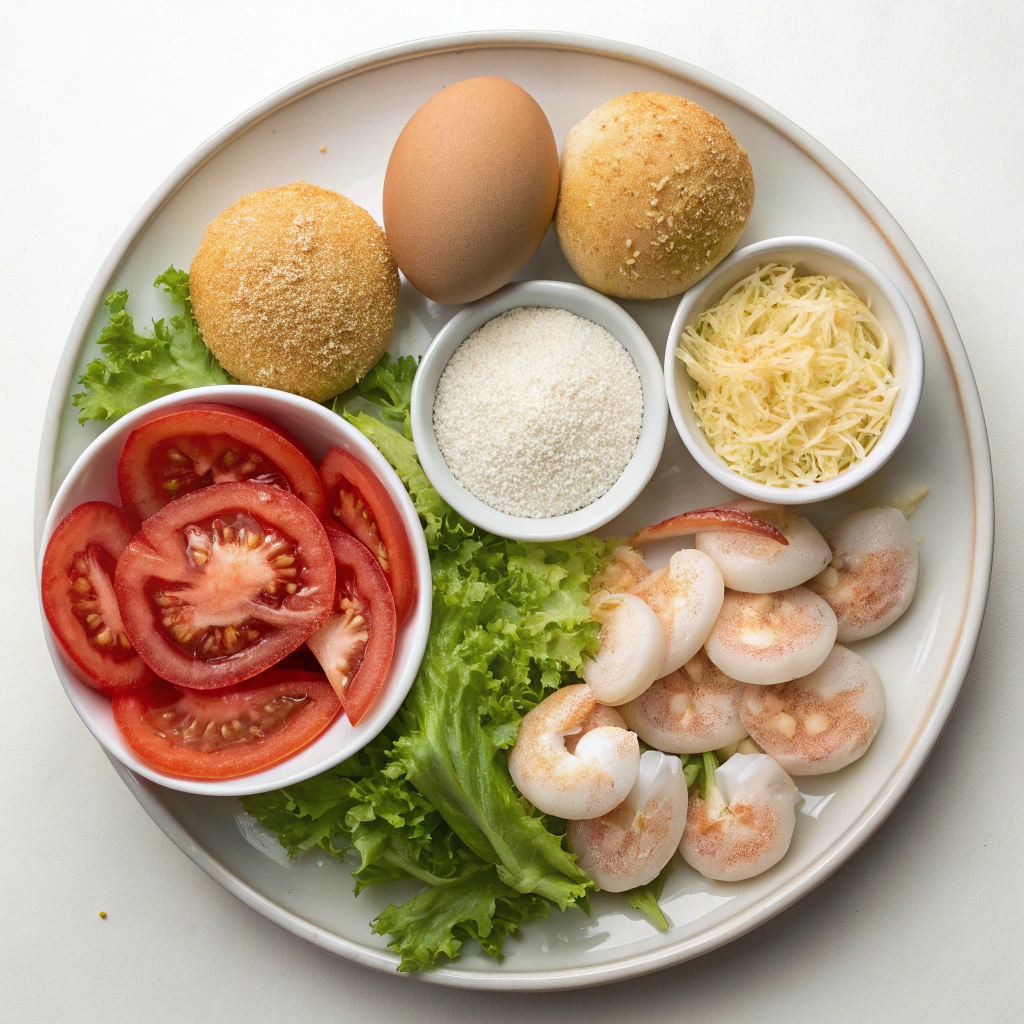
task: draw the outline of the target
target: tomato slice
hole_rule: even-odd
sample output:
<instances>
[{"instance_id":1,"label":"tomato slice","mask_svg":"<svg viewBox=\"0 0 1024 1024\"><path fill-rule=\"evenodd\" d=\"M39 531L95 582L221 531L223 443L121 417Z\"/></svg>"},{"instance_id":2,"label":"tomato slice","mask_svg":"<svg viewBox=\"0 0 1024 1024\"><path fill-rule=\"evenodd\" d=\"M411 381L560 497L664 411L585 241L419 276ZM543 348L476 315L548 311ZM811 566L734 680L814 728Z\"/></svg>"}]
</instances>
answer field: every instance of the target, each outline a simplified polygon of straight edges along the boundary
<instances>
[{"instance_id":1,"label":"tomato slice","mask_svg":"<svg viewBox=\"0 0 1024 1024\"><path fill-rule=\"evenodd\" d=\"M325 509L323 488L308 451L299 442L269 420L248 411L211 403L198 403L166 412L136 427L127 438L117 465L118 490L124 508L141 520L148 518L174 499L210 485L247 480L277 486L298 496L322 519Z\"/></svg>"},{"instance_id":2,"label":"tomato slice","mask_svg":"<svg viewBox=\"0 0 1024 1024\"><path fill-rule=\"evenodd\" d=\"M332 529L328 531L337 569L337 587L334 612L323 626L307 640L307 645L319 661L353 725L357 724L371 705L387 680L394 654L397 628L394 599L378 562L369 549L353 536Z\"/></svg>"},{"instance_id":3,"label":"tomato slice","mask_svg":"<svg viewBox=\"0 0 1024 1024\"><path fill-rule=\"evenodd\" d=\"M178 688L160 679L141 690L114 695L113 717L126 743L141 758L161 771L190 778L225 779L260 771L291 756L314 740L334 719L342 706L323 675L295 670L272 670L240 685L217 691L201 692Z\"/></svg>"},{"instance_id":4,"label":"tomato slice","mask_svg":"<svg viewBox=\"0 0 1024 1024\"><path fill-rule=\"evenodd\" d=\"M134 531L122 510L105 502L95 501L78 505L56 527L47 545L42 568L42 605L48 621L61 648L94 688L107 692L140 686L152 679L152 673L134 649L125 630L115 596L113 577L117 559L132 537Z\"/></svg>"},{"instance_id":5,"label":"tomato slice","mask_svg":"<svg viewBox=\"0 0 1024 1024\"><path fill-rule=\"evenodd\" d=\"M183 496L143 522L141 530L125 548L116 566L115 589L125 630L142 659L162 678L186 688L209 689L235 684L263 672L293 650L324 623L333 608L336 574L331 547L323 526L305 503L280 488L249 482L213 485Z\"/></svg>"},{"instance_id":6,"label":"tomato slice","mask_svg":"<svg viewBox=\"0 0 1024 1024\"><path fill-rule=\"evenodd\" d=\"M393 594L398 624L402 624L411 612L416 598L417 581L412 549L401 515L382 482L364 463L342 448L334 447L328 452L320 471L326 493L327 514L347 529L376 556Z\"/></svg>"},{"instance_id":7,"label":"tomato slice","mask_svg":"<svg viewBox=\"0 0 1024 1024\"><path fill-rule=\"evenodd\" d=\"M278 669L293 669L307 671L322 674L323 670L316 658L305 643L287 655L274 666Z\"/></svg>"}]
</instances>

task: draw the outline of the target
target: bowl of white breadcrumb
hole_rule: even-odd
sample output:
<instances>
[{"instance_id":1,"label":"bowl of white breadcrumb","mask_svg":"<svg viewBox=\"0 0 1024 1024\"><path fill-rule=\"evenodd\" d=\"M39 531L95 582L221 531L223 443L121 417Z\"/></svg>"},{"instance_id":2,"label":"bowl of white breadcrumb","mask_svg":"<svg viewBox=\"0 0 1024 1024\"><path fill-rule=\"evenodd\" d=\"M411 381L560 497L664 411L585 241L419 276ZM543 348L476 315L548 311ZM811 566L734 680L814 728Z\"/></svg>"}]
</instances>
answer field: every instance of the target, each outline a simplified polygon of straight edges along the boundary
<instances>
[{"instance_id":1,"label":"bowl of white breadcrumb","mask_svg":"<svg viewBox=\"0 0 1024 1024\"><path fill-rule=\"evenodd\" d=\"M663 451L668 417L661 363L644 332L618 303L584 286L558 281L531 281L512 284L464 308L442 328L425 354L414 381L411 406L413 436L424 472L443 498L469 521L495 535L527 541L556 541L588 534L613 519L633 502L653 476Z\"/></svg>"}]
</instances>

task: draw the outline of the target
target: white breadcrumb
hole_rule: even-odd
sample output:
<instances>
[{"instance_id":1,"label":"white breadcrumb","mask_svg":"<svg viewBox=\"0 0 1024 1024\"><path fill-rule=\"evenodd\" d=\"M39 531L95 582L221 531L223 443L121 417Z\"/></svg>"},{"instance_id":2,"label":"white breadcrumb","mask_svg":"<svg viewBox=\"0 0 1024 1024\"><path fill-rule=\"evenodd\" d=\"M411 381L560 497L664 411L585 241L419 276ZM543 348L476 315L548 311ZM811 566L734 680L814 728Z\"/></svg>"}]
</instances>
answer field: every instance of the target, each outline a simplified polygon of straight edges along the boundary
<instances>
[{"instance_id":1,"label":"white breadcrumb","mask_svg":"<svg viewBox=\"0 0 1024 1024\"><path fill-rule=\"evenodd\" d=\"M454 353L439 380L433 408L434 431L444 459L459 482L481 500L499 511L522 517L543 518L569 513L593 503L612 487L629 463L638 442L643 416L643 393L636 365L621 344L605 328L562 309L520 307L505 312L476 330Z\"/></svg>"}]
</instances>

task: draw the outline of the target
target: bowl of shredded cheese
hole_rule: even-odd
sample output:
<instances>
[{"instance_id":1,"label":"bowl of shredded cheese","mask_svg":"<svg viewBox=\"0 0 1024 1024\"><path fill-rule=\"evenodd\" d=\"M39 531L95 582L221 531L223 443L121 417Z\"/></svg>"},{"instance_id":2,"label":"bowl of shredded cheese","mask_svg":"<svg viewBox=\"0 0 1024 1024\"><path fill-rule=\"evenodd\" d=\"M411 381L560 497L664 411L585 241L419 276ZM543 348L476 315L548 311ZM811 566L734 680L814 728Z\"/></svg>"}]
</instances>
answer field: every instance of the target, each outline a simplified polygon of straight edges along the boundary
<instances>
[{"instance_id":1,"label":"bowl of shredded cheese","mask_svg":"<svg viewBox=\"0 0 1024 1024\"><path fill-rule=\"evenodd\" d=\"M668 418L660 359L642 329L616 302L584 286L558 281L527 281L510 285L466 307L441 329L423 358L414 381L411 402L412 433L423 470L441 496L469 521L496 535L522 540L555 541L588 534L612 519L634 501L652 477L662 453Z\"/></svg>"},{"instance_id":2,"label":"bowl of shredded cheese","mask_svg":"<svg viewBox=\"0 0 1024 1024\"><path fill-rule=\"evenodd\" d=\"M924 372L922 340L908 303L890 279L856 252L828 240L785 236L756 243L738 251L683 296L669 333L664 368L668 406L677 430L692 455L706 471L730 489L751 498L799 504L823 500L853 488L883 466L905 437L920 401Z\"/></svg>"}]
</instances>

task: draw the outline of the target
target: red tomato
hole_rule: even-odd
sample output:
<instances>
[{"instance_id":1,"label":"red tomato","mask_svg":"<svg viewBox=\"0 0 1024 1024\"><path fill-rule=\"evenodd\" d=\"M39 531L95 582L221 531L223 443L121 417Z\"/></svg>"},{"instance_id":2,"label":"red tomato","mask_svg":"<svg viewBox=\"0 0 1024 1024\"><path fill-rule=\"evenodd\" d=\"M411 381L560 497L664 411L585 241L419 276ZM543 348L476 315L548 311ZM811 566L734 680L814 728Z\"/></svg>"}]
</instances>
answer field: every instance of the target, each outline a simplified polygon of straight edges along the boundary
<instances>
[{"instance_id":1,"label":"red tomato","mask_svg":"<svg viewBox=\"0 0 1024 1024\"><path fill-rule=\"evenodd\" d=\"M294 669L322 674L322 668L316 658L305 643L294 651L287 655L275 665L275 669Z\"/></svg>"},{"instance_id":2,"label":"red tomato","mask_svg":"<svg viewBox=\"0 0 1024 1024\"><path fill-rule=\"evenodd\" d=\"M162 771L189 778L226 779L262 770L289 757L312 742L330 724L342 706L323 675L293 670L270 670L243 684L217 691L203 692L181 689L159 679L144 689L113 696L113 717L126 743L139 757Z\"/></svg>"},{"instance_id":3,"label":"red tomato","mask_svg":"<svg viewBox=\"0 0 1024 1024\"><path fill-rule=\"evenodd\" d=\"M246 482L215 485L183 496L143 522L141 531L128 544L116 565L115 590L126 632L143 660L162 678L186 688L211 689L239 683L267 669L296 648L325 621L333 608L336 575L332 550L323 526L307 505L281 488Z\"/></svg>"},{"instance_id":4,"label":"red tomato","mask_svg":"<svg viewBox=\"0 0 1024 1024\"><path fill-rule=\"evenodd\" d=\"M326 494L328 516L334 518L375 554L393 594L398 624L402 624L411 612L416 598L417 581L412 549L401 515L383 484L367 466L345 450L334 446L325 458L320 471Z\"/></svg>"},{"instance_id":5,"label":"red tomato","mask_svg":"<svg viewBox=\"0 0 1024 1024\"><path fill-rule=\"evenodd\" d=\"M42 605L49 623L63 651L85 676L90 685L105 692L140 686L152 679L152 673L135 651L125 630L115 596L113 577L117 559L132 537L133 531L122 510L105 502L94 501L78 505L60 522L48 542L42 566Z\"/></svg>"},{"instance_id":6,"label":"red tomato","mask_svg":"<svg viewBox=\"0 0 1024 1024\"><path fill-rule=\"evenodd\" d=\"M334 612L324 625L307 640L307 645L319 661L342 703L346 714L353 725L360 721L386 682L394 654L397 626L394 600L378 562L370 551L354 537L336 530L328 530L337 569L337 592Z\"/></svg>"},{"instance_id":7,"label":"red tomato","mask_svg":"<svg viewBox=\"0 0 1024 1024\"><path fill-rule=\"evenodd\" d=\"M284 488L305 502L320 519L325 514L324 496L319 477L307 450L294 438L263 417L238 408L208 403L198 403L163 414L136 427L128 436L118 462L118 489L124 508L140 520L148 518L177 497L214 484L249 480Z\"/></svg>"}]
</instances>

